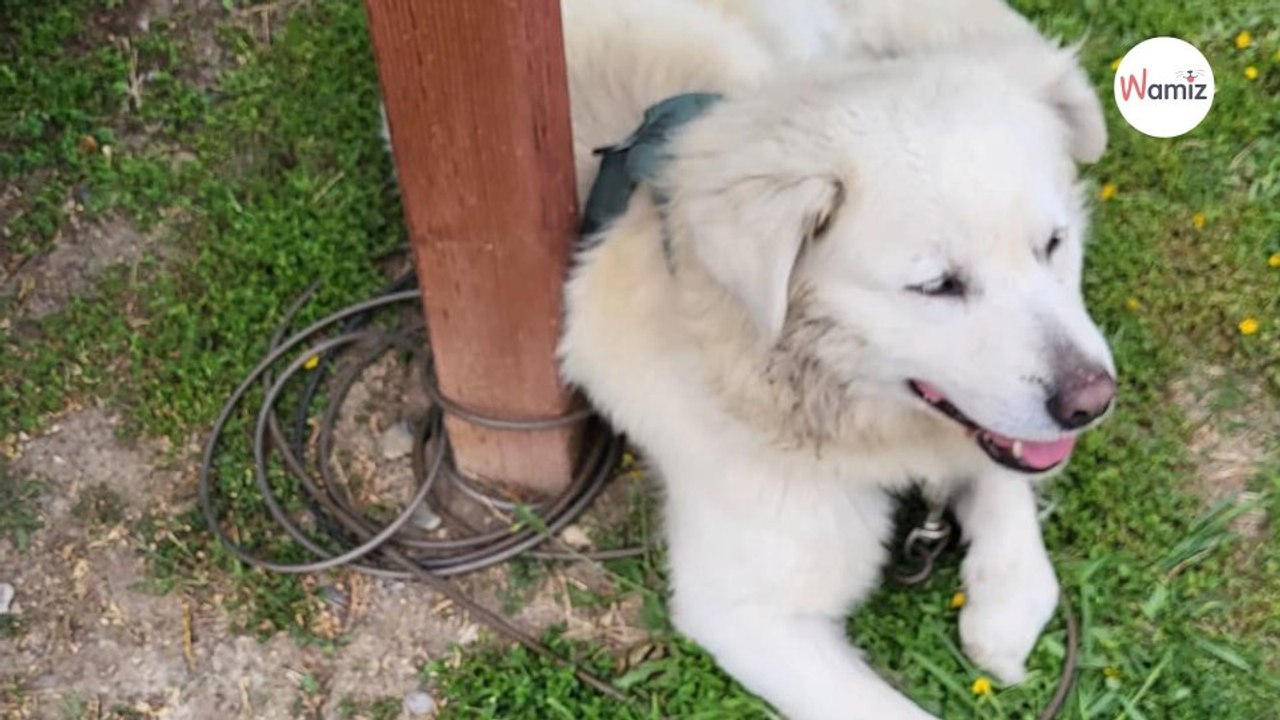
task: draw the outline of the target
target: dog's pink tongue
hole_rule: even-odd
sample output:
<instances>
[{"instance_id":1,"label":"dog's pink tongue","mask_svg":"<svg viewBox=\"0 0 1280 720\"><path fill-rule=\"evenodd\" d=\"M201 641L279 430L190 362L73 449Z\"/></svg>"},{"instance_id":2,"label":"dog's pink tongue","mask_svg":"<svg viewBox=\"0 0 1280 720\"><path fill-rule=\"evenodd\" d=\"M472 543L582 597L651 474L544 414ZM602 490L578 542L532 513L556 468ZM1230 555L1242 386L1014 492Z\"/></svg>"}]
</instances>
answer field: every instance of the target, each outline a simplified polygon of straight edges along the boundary
<instances>
[{"instance_id":1,"label":"dog's pink tongue","mask_svg":"<svg viewBox=\"0 0 1280 720\"><path fill-rule=\"evenodd\" d=\"M1039 469L1046 469L1064 461L1071 453L1076 441L1075 436L1069 436L1058 440L1047 442L1023 442L1023 461L1032 467Z\"/></svg>"},{"instance_id":2,"label":"dog's pink tongue","mask_svg":"<svg viewBox=\"0 0 1280 720\"><path fill-rule=\"evenodd\" d=\"M1057 440L1045 442L1021 440L1022 447L1021 458L1022 463L1034 469L1041 470L1050 468L1064 461L1071 454L1077 438L1070 436L1066 436ZM992 434L998 445L1007 448L1011 447L1015 441L1011 438Z\"/></svg>"}]
</instances>

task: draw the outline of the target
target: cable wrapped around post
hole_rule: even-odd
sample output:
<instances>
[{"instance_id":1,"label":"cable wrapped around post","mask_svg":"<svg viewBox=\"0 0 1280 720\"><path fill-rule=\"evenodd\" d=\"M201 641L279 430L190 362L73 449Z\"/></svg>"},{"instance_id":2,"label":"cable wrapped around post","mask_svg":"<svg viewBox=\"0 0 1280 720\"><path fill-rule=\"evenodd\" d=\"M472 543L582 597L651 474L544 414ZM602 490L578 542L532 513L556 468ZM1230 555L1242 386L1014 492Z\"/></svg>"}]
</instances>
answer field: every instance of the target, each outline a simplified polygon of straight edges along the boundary
<instances>
[{"instance_id":1,"label":"cable wrapped around post","mask_svg":"<svg viewBox=\"0 0 1280 720\"><path fill-rule=\"evenodd\" d=\"M523 553L550 559L609 559L644 554L645 548L626 548L585 554L535 550L582 514L612 477L625 443L586 408L559 417L514 419L492 418L463 407L440 394L431 360L427 337L420 322L389 331L371 327L374 313L421 298L410 275L396 282L379 296L336 312L285 338L290 323L314 292L314 285L288 309L266 355L239 384L217 417L204 450L199 475L199 503L209 529L234 556L253 567L284 573L311 573L344 566L379 577L421 580L506 636L559 663L566 662L535 639L458 590L447 577L483 569ZM578 423L589 423L577 471L563 494L529 507L537 522L509 522L497 530L479 531L445 510L450 537L431 537L408 522L439 484L449 483L465 498L505 512L515 512L518 503L489 493L455 470L442 424L446 413L489 428L514 432L550 429ZM372 518L354 503L333 470L334 432L343 402L364 371L392 351L409 355L432 404L415 425L412 464L416 487L410 500L389 523ZM217 453L230 419L256 386L262 387L263 399L255 414L252 435L253 473L258 494L275 524L315 559L291 564L253 554L225 530L215 502ZM272 451L278 454L286 470L296 480L324 543L312 537L285 510L271 485L269 468ZM312 371L301 392L287 436L276 408L289 382L305 368ZM316 457L308 462L307 447L312 408L323 387L329 400L316 425ZM618 689L584 670L574 669L581 681L618 700L629 700ZM324 388L329 368L347 349L358 346L363 351L338 371ZM287 362L277 374L272 368Z\"/></svg>"}]
</instances>

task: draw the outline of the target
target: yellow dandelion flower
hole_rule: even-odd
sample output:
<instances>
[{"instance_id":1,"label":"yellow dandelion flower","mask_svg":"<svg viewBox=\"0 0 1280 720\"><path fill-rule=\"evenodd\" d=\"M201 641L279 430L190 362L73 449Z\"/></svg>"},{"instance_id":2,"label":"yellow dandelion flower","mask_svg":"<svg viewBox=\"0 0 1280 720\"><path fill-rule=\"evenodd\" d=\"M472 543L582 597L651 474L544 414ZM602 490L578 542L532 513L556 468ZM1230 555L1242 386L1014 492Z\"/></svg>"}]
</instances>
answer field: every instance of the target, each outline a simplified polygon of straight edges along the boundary
<instances>
[{"instance_id":1,"label":"yellow dandelion flower","mask_svg":"<svg viewBox=\"0 0 1280 720\"><path fill-rule=\"evenodd\" d=\"M1258 69L1255 66L1251 65L1245 68L1243 72L1245 78L1252 81L1257 79L1259 75Z\"/></svg>"},{"instance_id":2,"label":"yellow dandelion flower","mask_svg":"<svg viewBox=\"0 0 1280 720\"><path fill-rule=\"evenodd\" d=\"M308 358L303 367L307 370L314 370L319 364L320 359L318 355Z\"/></svg>"},{"instance_id":3,"label":"yellow dandelion flower","mask_svg":"<svg viewBox=\"0 0 1280 720\"><path fill-rule=\"evenodd\" d=\"M1242 50L1252 46L1252 38L1251 33L1247 30L1242 30L1235 38L1235 44L1237 48Z\"/></svg>"},{"instance_id":4,"label":"yellow dandelion flower","mask_svg":"<svg viewBox=\"0 0 1280 720\"><path fill-rule=\"evenodd\" d=\"M962 591L957 591L952 596L949 603L949 608L952 610L957 610L963 607L966 603L967 599L966 594Z\"/></svg>"},{"instance_id":5,"label":"yellow dandelion flower","mask_svg":"<svg viewBox=\"0 0 1280 720\"><path fill-rule=\"evenodd\" d=\"M1273 254L1269 257L1267 262L1269 267L1274 268L1280 268L1280 252L1278 252Z\"/></svg>"},{"instance_id":6,"label":"yellow dandelion flower","mask_svg":"<svg viewBox=\"0 0 1280 720\"><path fill-rule=\"evenodd\" d=\"M1192 218L1192 225L1197 229L1202 229L1206 226L1207 218L1203 212L1196 212Z\"/></svg>"},{"instance_id":7,"label":"yellow dandelion flower","mask_svg":"<svg viewBox=\"0 0 1280 720\"><path fill-rule=\"evenodd\" d=\"M1243 335L1252 335L1258 332L1260 325L1259 321L1255 318L1251 317L1246 317L1239 322L1238 327L1239 332Z\"/></svg>"},{"instance_id":8,"label":"yellow dandelion flower","mask_svg":"<svg viewBox=\"0 0 1280 720\"><path fill-rule=\"evenodd\" d=\"M1125 308L1131 312L1137 312L1141 307L1141 302L1135 297L1129 297L1125 303Z\"/></svg>"},{"instance_id":9,"label":"yellow dandelion flower","mask_svg":"<svg viewBox=\"0 0 1280 720\"><path fill-rule=\"evenodd\" d=\"M1098 192L1098 198L1102 201L1108 201L1115 197L1117 193L1117 188L1114 183L1107 182L1101 186Z\"/></svg>"},{"instance_id":10,"label":"yellow dandelion flower","mask_svg":"<svg viewBox=\"0 0 1280 720\"><path fill-rule=\"evenodd\" d=\"M983 696L992 694L993 688L991 681L987 677L979 676L972 684L971 689L974 695Z\"/></svg>"},{"instance_id":11,"label":"yellow dandelion flower","mask_svg":"<svg viewBox=\"0 0 1280 720\"><path fill-rule=\"evenodd\" d=\"M1123 58L1118 57L1112 61L1110 66L1113 71L1117 71L1119 67Z\"/></svg>"}]
</instances>

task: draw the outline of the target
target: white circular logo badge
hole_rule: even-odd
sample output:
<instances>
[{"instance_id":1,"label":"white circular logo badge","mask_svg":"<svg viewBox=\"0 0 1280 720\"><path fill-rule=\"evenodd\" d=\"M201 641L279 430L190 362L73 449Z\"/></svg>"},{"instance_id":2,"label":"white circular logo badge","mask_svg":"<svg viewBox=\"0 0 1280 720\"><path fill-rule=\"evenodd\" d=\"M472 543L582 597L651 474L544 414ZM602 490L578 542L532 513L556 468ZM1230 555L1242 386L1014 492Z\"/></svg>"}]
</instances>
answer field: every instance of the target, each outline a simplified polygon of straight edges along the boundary
<instances>
[{"instance_id":1,"label":"white circular logo badge","mask_svg":"<svg viewBox=\"0 0 1280 720\"><path fill-rule=\"evenodd\" d=\"M1149 136L1167 138L1183 135L1196 127L1208 113L1214 96L1214 80L1212 71L1204 55L1196 47L1178 38L1158 37L1146 40L1133 47L1123 58L1117 67L1114 80L1115 101L1125 120L1137 130Z\"/></svg>"}]
</instances>

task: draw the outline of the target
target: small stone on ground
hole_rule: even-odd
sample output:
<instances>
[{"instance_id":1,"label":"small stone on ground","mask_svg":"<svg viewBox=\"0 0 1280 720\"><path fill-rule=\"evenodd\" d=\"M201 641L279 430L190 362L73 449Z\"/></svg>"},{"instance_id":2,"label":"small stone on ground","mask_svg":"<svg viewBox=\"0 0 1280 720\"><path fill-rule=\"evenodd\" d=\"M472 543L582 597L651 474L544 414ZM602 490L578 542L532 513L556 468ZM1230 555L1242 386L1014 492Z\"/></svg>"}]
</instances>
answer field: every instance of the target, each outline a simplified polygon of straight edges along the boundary
<instances>
[{"instance_id":1,"label":"small stone on ground","mask_svg":"<svg viewBox=\"0 0 1280 720\"><path fill-rule=\"evenodd\" d=\"M413 446L413 435L407 423L402 421L390 426L383 434L381 440L381 449L383 458L387 460L399 459L410 454Z\"/></svg>"},{"instance_id":2,"label":"small stone on ground","mask_svg":"<svg viewBox=\"0 0 1280 720\"><path fill-rule=\"evenodd\" d=\"M406 713L413 717L420 717L427 716L433 713L435 709L435 700L431 695L425 692L414 692L406 696L404 702L404 708Z\"/></svg>"},{"instance_id":3,"label":"small stone on ground","mask_svg":"<svg viewBox=\"0 0 1280 720\"><path fill-rule=\"evenodd\" d=\"M12 584L6 583L0 583L0 615L5 615L9 614L13 600L15 596L15 590Z\"/></svg>"}]
</instances>

